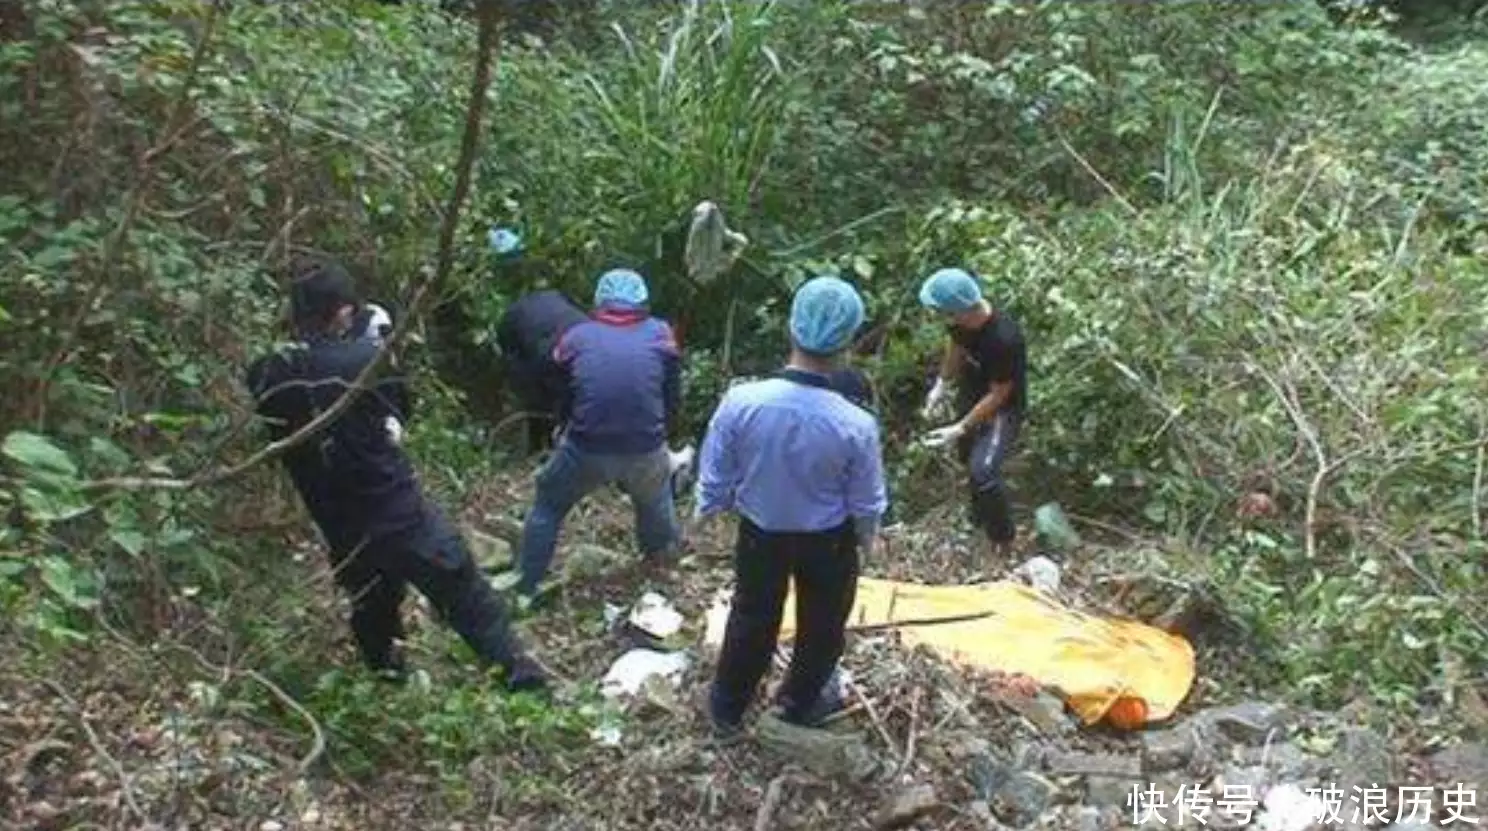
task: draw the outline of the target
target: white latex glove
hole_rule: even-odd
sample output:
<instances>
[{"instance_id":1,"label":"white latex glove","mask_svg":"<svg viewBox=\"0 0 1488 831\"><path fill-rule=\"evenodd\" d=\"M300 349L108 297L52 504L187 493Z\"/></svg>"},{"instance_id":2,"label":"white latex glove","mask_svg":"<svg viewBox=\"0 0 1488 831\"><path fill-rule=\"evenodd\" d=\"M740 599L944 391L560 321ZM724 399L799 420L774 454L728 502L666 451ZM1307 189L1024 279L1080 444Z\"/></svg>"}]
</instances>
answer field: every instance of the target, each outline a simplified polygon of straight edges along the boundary
<instances>
[{"instance_id":1,"label":"white latex glove","mask_svg":"<svg viewBox=\"0 0 1488 831\"><path fill-rule=\"evenodd\" d=\"M948 387L943 379L937 378L927 396L921 412L921 417L927 419L932 418L943 406L949 393Z\"/></svg>"},{"instance_id":2,"label":"white latex glove","mask_svg":"<svg viewBox=\"0 0 1488 831\"><path fill-rule=\"evenodd\" d=\"M960 422L931 431L921 441L922 445L928 447L940 447L954 442L965 434L966 430Z\"/></svg>"},{"instance_id":3,"label":"white latex glove","mask_svg":"<svg viewBox=\"0 0 1488 831\"><path fill-rule=\"evenodd\" d=\"M387 416L385 420L385 429L391 442L396 445L401 445L403 437L403 429L400 421L396 418L392 416Z\"/></svg>"},{"instance_id":4,"label":"white latex glove","mask_svg":"<svg viewBox=\"0 0 1488 831\"><path fill-rule=\"evenodd\" d=\"M668 451L669 459L669 472L675 474L680 470L689 469L692 465L694 461L696 453L696 447L690 444L679 451Z\"/></svg>"}]
</instances>

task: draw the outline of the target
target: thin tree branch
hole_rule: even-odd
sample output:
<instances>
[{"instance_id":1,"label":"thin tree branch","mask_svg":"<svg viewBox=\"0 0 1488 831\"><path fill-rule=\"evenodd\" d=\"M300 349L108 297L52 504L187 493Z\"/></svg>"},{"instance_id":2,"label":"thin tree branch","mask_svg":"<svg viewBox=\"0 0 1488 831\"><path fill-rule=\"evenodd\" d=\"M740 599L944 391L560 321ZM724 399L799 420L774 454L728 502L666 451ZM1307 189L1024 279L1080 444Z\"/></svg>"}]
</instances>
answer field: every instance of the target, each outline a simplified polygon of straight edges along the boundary
<instances>
[{"instance_id":1,"label":"thin tree branch","mask_svg":"<svg viewBox=\"0 0 1488 831\"><path fill-rule=\"evenodd\" d=\"M158 489L185 490L219 483L238 476L300 444L345 412L356 398L358 392L364 390L390 350L411 327L417 311L432 286L444 286L452 267L454 234L470 185L475 158L477 154L499 23L497 5L489 0L480 4L480 23L477 60L467 106L465 126L455 185L444 215L435 269L426 270L406 307L407 311L378 349L373 358L331 406L289 436L270 443L238 464L186 478L164 477L121 477L89 481L82 485L86 491Z\"/></svg>"}]
</instances>

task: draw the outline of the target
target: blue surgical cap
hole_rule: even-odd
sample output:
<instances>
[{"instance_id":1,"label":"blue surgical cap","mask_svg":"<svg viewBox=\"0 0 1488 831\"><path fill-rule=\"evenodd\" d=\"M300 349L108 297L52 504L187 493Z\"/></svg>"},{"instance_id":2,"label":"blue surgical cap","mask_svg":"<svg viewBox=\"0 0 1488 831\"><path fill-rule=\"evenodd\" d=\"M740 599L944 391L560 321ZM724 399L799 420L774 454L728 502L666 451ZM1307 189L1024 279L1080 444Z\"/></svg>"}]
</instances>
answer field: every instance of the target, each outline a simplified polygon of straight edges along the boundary
<instances>
[{"instance_id":1,"label":"blue surgical cap","mask_svg":"<svg viewBox=\"0 0 1488 831\"><path fill-rule=\"evenodd\" d=\"M508 255L516 252L522 247L522 240L520 235L510 229L502 227L493 227L488 232L487 237L489 246L497 255Z\"/></svg>"},{"instance_id":2,"label":"blue surgical cap","mask_svg":"<svg viewBox=\"0 0 1488 831\"><path fill-rule=\"evenodd\" d=\"M944 268L935 272L923 283L919 293L919 299L922 305L937 311L952 313L967 311L975 307L983 298L982 292L977 280L972 275L961 269L955 268Z\"/></svg>"},{"instance_id":3,"label":"blue surgical cap","mask_svg":"<svg viewBox=\"0 0 1488 831\"><path fill-rule=\"evenodd\" d=\"M646 305L649 300L649 292L644 278L633 270L621 268L605 272L600 278L595 293L594 300L595 306L616 306L634 308Z\"/></svg>"},{"instance_id":4,"label":"blue surgical cap","mask_svg":"<svg viewBox=\"0 0 1488 831\"><path fill-rule=\"evenodd\" d=\"M834 277L816 277L806 282L797 290L792 303L789 324L790 333L796 345L806 352L822 355L830 355L843 351L851 344L853 336L864 321L865 313L863 301L855 288L844 280Z\"/></svg>"}]
</instances>

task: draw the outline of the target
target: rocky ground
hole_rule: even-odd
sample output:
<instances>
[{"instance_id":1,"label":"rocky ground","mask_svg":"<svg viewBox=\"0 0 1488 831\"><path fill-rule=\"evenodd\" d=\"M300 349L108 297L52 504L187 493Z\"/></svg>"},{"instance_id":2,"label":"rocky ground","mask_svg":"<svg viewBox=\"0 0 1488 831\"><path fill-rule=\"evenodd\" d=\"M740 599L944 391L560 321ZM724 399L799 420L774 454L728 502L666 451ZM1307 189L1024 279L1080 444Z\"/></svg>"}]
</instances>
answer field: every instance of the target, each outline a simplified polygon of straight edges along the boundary
<instances>
[{"instance_id":1,"label":"rocky ground","mask_svg":"<svg viewBox=\"0 0 1488 831\"><path fill-rule=\"evenodd\" d=\"M1090 542L1059 560L1062 598L1089 609L1113 608L1189 628L1198 642L1200 679L1172 722L1137 733L1078 726L1053 694L1015 679L980 676L900 646L892 632L857 637L843 661L852 679L848 710L826 731L799 731L762 715L744 743L722 747L708 739L697 701L712 665L699 645L703 614L728 581L728 527L709 528L680 572L659 582L642 575L629 560L629 518L619 498L601 497L579 508L564 537L564 586L522 623L544 662L576 685L596 681L634 641L620 628L603 626L604 608L626 609L648 590L663 592L688 620L678 646L697 658L676 688L655 683L630 700L618 736L564 748L496 747L464 771L478 798L454 810L426 771L393 768L366 780L340 774L317 718L262 675L201 660L197 674L158 678L146 689L118 661L59 667L59 683L6 678L0 699L1 817L15 828L189 828L816 829L1124 828L1136 825L1267 829L1429 827L1395 821L1412 813L1442 828L1474 827L1452 815L1488 820L1488 743L1428 747L1410 730L1371 725L1363 709L1320 714L1247 689L1237 654L1245 642L1199 585L1173 579L1160 551L1127 539L1111 549ZM873 575L929 582L965 580L984 570L958 520L947 514L899 531ZM484 560L501 561L527 481L517 477L487 484L462 515ZM285 722L277 725L211 703L210 696L250 690L281 701ZM321 621L339 617L329 597Z\"/></svg>"}]
</instances>

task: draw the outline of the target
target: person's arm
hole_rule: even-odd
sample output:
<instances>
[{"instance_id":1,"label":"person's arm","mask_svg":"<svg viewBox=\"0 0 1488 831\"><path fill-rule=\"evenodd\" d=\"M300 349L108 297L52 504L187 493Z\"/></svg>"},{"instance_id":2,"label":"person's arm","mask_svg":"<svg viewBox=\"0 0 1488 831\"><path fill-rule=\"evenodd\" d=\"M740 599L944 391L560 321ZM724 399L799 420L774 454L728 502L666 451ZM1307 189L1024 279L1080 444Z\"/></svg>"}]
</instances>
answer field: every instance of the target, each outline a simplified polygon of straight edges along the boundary
<instances>
[{"instance_id":1,"label":"person's arm","mask_svg":"<svg viewBox=\"0 0 1488 831\"><path fill-rule=\"evenodd\" d=\"M938 375L939 380L948 385L954 383L958 378L964 366L966 359L965 350L953 340L949 340L941 359Z\"/></svg>"},{"instance_id":2,"label":"person's arm","mask_svg":"<svg viewBox=\"0 0 1488 831\"><path fill-rule=\"evenodd\" d=\"M556 373L560 383L553 384L557 399L554 403L560 425L566 425L572 416L573 397L572 366L576 353L576 343L572 336L581 324L577 324L565 330L555 342L550 357L551 370Z\"/></svg>"},{"instance_id":3,"label":"person's arm","mask_svg":"<svg viewBox=\"0 0 1488 831\"><path fill-rule=\"evenodd\" d=\"M372 377L369 389L374 406L380 415L393 417L405 426L412 418L415 399L407 378L393 355L389 354L384 359L382 364ZM355 379L377 355L379 347L365 341L346 357L346 364L340 368L340 374L347 379Z\"/></svg>"},{"instance_id":4,"label":"person's arm","mask_svg":"<svg viewBox=\"0 0 1488 831\"><path fill-rule=\"evenodd\" d=\"M662 392L667 425L672 428L678 423L682 405L682 381L680 348L672 328L668 323L658 320L658 348L661 352L663 364L663 387Z\"/></svg>"},{"instance_id":5,"label":"person's arm","mask_svg":"<svg viewBox=\"0 0 1488 831\"><path fill-rule=\"evenodd\" d=\"M275 352L260 357L249 366L245 374L245 384L254 401L254 413L266 423L267 431L272 439L276 440L290 433L294 425L296 396L303 397L306 393L303 387L297 388L290 384L285 358L281 353Z\"/></svg>"},{"instance_id":6,"label":"person's arm","mask_svg":"<svg viewBox=\"0 0 1488 831\"><path fill-rule=\"evenodd\" d=\"M1019 363L1023 346L1021 341L1016 341L1003 348L989 363L990 384L987 391L961 420L961 424L968 429L990 422L1011 397L1015 376L1015 364Z\"/></svg>"},{"instance_id":7,"label":"person's arm","mask_svg":"<svg viewBox=\"0 0 1488 831\"><path fill-rule=\"evenodd\" d=\"M865 551L871 548L888 505L887 491L882 458L882 447L879 428L876 422L855 444L855 453L848 468L847 491L847 507L860 545Z\"/></svg>"},{"instance_id":8,"label":"person's arm","mask_svg":"<svg viewBox=\"0 0 1488 831\"><path fill-rule=\"evenodd\" d=\"M708 424L699 456L695 515L700 518L712 516L732 509L740 476L734 441L736 410L732 397L726 394Z\"/></svg>"}]
</instances>

